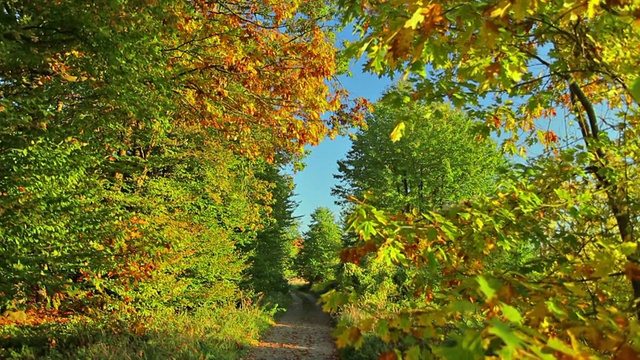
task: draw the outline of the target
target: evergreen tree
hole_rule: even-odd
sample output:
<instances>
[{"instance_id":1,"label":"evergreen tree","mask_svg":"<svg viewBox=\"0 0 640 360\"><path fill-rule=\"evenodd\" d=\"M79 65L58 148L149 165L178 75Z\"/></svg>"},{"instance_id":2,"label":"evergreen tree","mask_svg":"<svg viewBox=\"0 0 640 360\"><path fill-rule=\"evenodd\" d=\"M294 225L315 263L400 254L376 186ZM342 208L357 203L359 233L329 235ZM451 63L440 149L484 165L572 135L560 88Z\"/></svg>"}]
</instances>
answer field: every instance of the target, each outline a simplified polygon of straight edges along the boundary
<instances>
[{"instance_id":1,"label":"evergreen tree","mask_svg":"<svg viewBox=\"0 0 640 360\"><path fill-rule=\"evenodd\" d=\"M340 227L336 222L333 214L329 209L322 207L318 207L311 216L312 220L308 231L304 232L302 247L299 254L297 263L301 277L313 284L329 280L335 279L336 268L339 263L339 252L341 248L341 239L342 233Z\"/></svg>"}]
</instances>

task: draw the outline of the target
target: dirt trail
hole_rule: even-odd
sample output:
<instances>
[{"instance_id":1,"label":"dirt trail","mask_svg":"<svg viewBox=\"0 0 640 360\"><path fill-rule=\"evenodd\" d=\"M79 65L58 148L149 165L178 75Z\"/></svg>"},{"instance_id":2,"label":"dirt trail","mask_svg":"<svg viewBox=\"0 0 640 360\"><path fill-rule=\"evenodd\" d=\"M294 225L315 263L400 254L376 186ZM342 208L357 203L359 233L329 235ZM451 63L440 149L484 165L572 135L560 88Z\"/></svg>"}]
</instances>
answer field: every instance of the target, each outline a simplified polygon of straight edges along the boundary
<instances>
[{"instance_id":1,"label":"dirt trail","mask_svg":"<svg viewBox=\"0 0 640 360\"><path fill-rule=\"evenodd\" d=\"M292 301L288 310L277 322L245 360L296 360L300 359L321 360L337 360L338 358L331 332L330 318L327 314L322 312L321 308L316 304L316 299L311 295L297 291L291 293Z\"/></svg>"}]
</instances>

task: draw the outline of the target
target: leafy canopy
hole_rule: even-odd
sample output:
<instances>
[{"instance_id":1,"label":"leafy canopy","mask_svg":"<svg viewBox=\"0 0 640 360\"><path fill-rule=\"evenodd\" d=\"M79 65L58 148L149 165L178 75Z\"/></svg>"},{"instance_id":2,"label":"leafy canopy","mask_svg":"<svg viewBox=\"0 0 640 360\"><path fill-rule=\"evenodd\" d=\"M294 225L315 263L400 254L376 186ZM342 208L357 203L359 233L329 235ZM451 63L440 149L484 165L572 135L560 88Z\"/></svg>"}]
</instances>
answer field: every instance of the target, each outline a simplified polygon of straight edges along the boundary
<instances>
[{"instance_id":1,"label":"leafy canopy","mask_svg":"<svg viewBox=\"0 0 640 360\"><path fill-rule=\"evenodd\" d=\"M485 122L482 137L492 133L502 138L505 151L524 153L527 147L539 142L544 151L541 156L517 166L500 180L500 191L495 195L463 202L444 211L400 215L388 214L364 203L348 222L361 239L353 251L363 254L381 249L381 245L397 249L392 259L395 264L411 263L425 268L426 274L443 274L435 287L416 277L411 305L394 315L370 319L358 325L359 331L372 331L384 340L396 343L407 336L415 345L385 354L385 358L475 358L493 354L506 358L604 357L637 358L639 352L637 336L640 290L637 220L640 207L638 195L638 81L640 5L637 1L435 1L394 0L341 2L344 21L353 21L360 38L349 47L353 57L368 56L367 69L379 74L403 73L415 86L414 97L430 101L447 99ZM496 258L518 258L518 245L538 254L539 259L495 268ZM349 296L327 296L328 303L340 306ZM354 334L348 342L357 342L359 332L347 329L344 333ZM406 125L396 124L395 135Z\"/></svg>"},{"instance_id":2,"label":"leafy canopy","mask_svg":"<svg viewBox=\"0 0 640 360\"><path fill-rule=\"evenodd\" d=\"M334 176L341 182L332 193L344 199L350 195L360 197L368 190L377 195L368 202L386 210L420 211L440 207L490 191L496 176L496 169L503 162L493 142L486 139L478 140L474 129L478 124L463 113L444 104L434 105L420 99L410 99L413 89L407 84L401 84L387 92L375 105L373 111L365 119L367 128L357 131L345 159L338 162L338 174ZM399 124L407 124L403 136L397 135Z\"/></svg>"},{"instance_id":3,"label":"leafy canopy","mask_svg":"<svg viewBox=\"0 0 640 360\"><path fill-rule=\"evenodd\" d=\"M251 252L268 243L282 245L282 233L290 220L289 183L278 172L279 166L299 160L306 144L316 144L327 135L334 135L351 120L346 95L333 80L338 67L331 17L333 6L322 1L286 2L268 0L224 1L135 0L125 1L2 1L0 12L0 267L0 308L57 308L88 314L102 309L139 317L163 306L178 312L204 306L229 305L269 282L262 278L242 290L243 274L266 271L282 290L282 269ZM337 116L323 120L322 113L335 110ZM280 254L273 254L274 263L281 261Z\"/></svg>"}]
</instances>

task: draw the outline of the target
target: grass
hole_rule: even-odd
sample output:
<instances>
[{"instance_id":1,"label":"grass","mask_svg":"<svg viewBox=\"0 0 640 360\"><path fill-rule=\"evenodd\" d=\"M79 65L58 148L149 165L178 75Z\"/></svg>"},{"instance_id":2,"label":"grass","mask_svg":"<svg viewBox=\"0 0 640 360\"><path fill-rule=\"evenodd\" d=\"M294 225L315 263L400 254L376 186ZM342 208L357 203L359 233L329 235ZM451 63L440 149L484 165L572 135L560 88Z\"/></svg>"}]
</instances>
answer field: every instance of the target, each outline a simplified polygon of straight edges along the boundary
<instances>
[{"instance_id":1,"label":"grass","mask_svg":"<svg viewBox=\"0 0 640 360\"><path fill-rule=\"evenodd\" d=\"M390 343L386 343L371 332L363 332L364 341L362 345L359 349L356 349L352 346L343 347L338 350L341 359L358 360L376 360L380 358L381 354L393 350L394 346ZM339 321L343 321L350 325L357 324L361 322L363 318L367 318L371 315L364 312L359 305L352 304L343 307L339 315ZM383 307L383 304L375 304Z\"/></svg>"},{"instance_id":2,"label":"grass","mask_svg":"<svg viewBox=\"0 0 640 360\"><path fill-rule=\"evenodd\" d=\"M144 319L132 320L117 319L113 317L100 319L76 316L60 321L47 321L35 324L16 323L0 325L0 358L5 359L176 359L214 359L218 360L237 359L251 346L270 325L273 313L254 307L238 309L234 306L207 309L203 308L194 310L187 313L177 314L172 310L159 311Z\"/></svg>"}]
</instances>

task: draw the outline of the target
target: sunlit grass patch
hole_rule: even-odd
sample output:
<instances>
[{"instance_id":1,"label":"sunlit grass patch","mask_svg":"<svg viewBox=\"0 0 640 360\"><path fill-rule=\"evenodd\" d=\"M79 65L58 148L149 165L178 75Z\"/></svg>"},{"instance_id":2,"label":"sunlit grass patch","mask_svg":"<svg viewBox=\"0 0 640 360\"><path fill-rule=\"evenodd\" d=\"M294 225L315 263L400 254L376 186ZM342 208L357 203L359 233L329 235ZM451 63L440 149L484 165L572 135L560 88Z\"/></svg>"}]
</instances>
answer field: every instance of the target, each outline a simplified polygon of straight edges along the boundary
<instances>
[{"instance_id":1,"label":"sunlit grass patch","mask_svg":"<svg viewBox=\"0 0 640 360\"><path fill-rule=\"evenodd\" d=\"M177 314L171 309L159 311L144 319L117 319L113 317L95 320L85 317L72 317L62 323L45 322L38 324L16 323L0 327L0 358L15 359L182 359L237 359L252 344L256 343L261 333L269 326L271 315L255 306L240 309L230 306L210 309L204 308Z\"/></svg>"}]
</instances>

